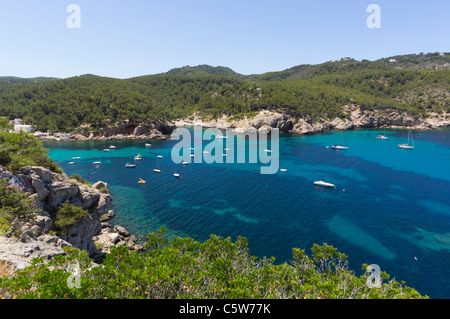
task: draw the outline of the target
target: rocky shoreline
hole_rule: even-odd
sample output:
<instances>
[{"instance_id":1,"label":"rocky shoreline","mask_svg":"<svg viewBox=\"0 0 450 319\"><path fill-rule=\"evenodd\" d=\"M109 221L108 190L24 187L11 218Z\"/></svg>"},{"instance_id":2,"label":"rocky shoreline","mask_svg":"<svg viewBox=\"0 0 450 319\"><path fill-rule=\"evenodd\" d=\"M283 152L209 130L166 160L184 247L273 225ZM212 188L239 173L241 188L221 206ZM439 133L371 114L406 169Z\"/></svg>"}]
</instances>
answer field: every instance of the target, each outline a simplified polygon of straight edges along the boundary
<instances>
[{"instance_id":1,"label":"rocky shoreline","mask_svg":"<svg viewBox=\"0 0 450 319\"><path fill-rule=\"evenodd\" d=\"M34 199L34 208L39 209L34 219L15 217L11 223L16 236L0 236L0 263L7 265L9 269L22 269L29 265L33 258L38 257L49 259L55 256L65 254L63 249L65 246L78 248L86 251L93 260L99 263L112 246L125 245L133 250L139 250L143 248L137 242L136 237L132 235L122 226L113 226L106 221L114 216L112 197L105 189L109 189L107 184L100 181L92 185L86 185L68 177L64 174L57 174L45 168L37 166L24 167L20 172L12 173L0 166L0 179L8 178L11 185L19 188L28 193L30 198ZM60 205L67 201L89 212L89 216L80 222L76 223L64 234L56 234L53 230L54 218Z\"/></svg>"},{"instance_id":2,"label":"rocky shoreline","mask_svg":"<svg viewBox=\"0 0 450 319\"><path fill-rule=\"evenodd\" d=\"M212 120L205 120L198 116L195 116L189 119L181 119L173 122L177 127L197 125L222 129L232 129L237 133L252 132L258 133L265 132L269 133L274 127L283 133L310 134L323 132L334 129L345 130L349 130L357 128L404 128L408 127L413 129L424 130L434 129L441 127L450 126L450 114L432 114L427 118L415 117L406 112L400 113L395 110L385 110L367 111L363 110L357 105L345 105L342 110L348 115L344 118L337 117L331 120L324 118L314 120L310 118L297 117L284 113L268 111L261 111L254 117L237 120L232 120L226 116Z\"/></svg>"},{"instance_id":3,"label":"rocky shoreline","mask_svg":"<svg viewBox=\"0 0 450 319\"><path fill-rule=\"evenodd\" d=\"M124 121L115 125L81 134L74 134L67 138L59 137L38 137L42 140L55 140L62 141L85 140L101 141L118 140L135 140L170 139L170 135L176 128L197 125L222 129L232 129L238 133L253 132L258 133L265 132L269 133L272 129L276 128L282 133L311 134L323 132L334 129L347 130L358 128L409 128L421 130L427 130L450 126L450 113L441 114L433 113L426 117L418 117L405 112L401 112L392 109L368 111L357 105L344 105L342 111L346 114L345 118L337 117L331 120L324 117L317 119L293 116L289 114L265 110L252 117L246 117L236 120L225 115L215 119L204 119L196 113L189 118L170 121L159 121L149 124L143 124L132 121Z\"/></svg>"}]
</instances>

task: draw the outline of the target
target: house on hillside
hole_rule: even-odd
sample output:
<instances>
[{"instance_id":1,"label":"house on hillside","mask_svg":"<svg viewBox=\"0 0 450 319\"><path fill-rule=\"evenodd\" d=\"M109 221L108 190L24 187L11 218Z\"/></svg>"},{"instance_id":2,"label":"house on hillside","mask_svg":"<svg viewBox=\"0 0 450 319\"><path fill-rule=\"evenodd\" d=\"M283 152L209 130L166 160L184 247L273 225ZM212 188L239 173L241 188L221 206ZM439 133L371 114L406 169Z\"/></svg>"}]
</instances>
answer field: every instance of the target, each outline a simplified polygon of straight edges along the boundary
<instances>
[{"instance_id":1,"label":"house on hillside","mask_svg":"<svg viewBox=\"0 0 450 319\"><path fill-rule=\"evenodd\" d=\"M18 132L23 131L27 133L32 132L33 130L32 126L30 125L18 124L20 125L14 125L14 132Z\"/></svg>"}]
</instances>

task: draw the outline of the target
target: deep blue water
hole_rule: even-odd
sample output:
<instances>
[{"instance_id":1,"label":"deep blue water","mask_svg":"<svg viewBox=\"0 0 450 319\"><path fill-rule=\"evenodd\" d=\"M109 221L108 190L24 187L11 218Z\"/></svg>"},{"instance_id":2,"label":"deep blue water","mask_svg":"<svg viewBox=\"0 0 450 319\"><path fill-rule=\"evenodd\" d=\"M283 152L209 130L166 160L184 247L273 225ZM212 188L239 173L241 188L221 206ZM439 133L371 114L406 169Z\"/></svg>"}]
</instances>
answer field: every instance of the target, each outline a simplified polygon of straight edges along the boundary
<instances>
[{"instance_id":1,"label":"deep blue water","mask_svg":"<svg viewBox=\"0 0 450 319\"><path fill-rule=\"evenodd\" d=\"M314 243L329 243L349 256L350 267L360 276L362 263L379 265L381 270L432 298L450 298L450 171L448 163L450 159L450 128L431 131L413 131L415 150L398 149L397 144L406 142L408 132L404 130L387 130L388 141L374 138L381 132L376 130L357 130L344 132L349 150L337 151L326 147L341 141L341 133L335 132L304 136L282 135L280 139L280 167L288 171L270 175L260 174L260 164L175 164L171 161L170 152L177 141L153 141L150 149L144 148L145 141L83 142L48 142L44 144L50 151L49 155L58 162L68 175L77 173L91 182L102 180L109 184L114 200L116 215L110 223L123 225L139 237L166 225L170 235L189 236L198 240L206 240L212 233L226 237L245 236L249 242L250 253L259 257L275 257L278 262L292 260L292 247L309 250ZM336 184L336 189L322 189L312 185L315 180L323 180ZM144 156L135 169L128 169L123 166L139 153ZM117 148L109 152L102 151L112 143ZM74 165L67 164L76 156L82 157ZM178 172L182 178L174 179L173 172ZM147 180L145 184L138 184L139 177ZM154 173L153 168L160 168L161 174ZM93 165L92 161L102 161L101 165ZM157 159L156 154L162 154L164 159Z\"/></svg>"}]
</instances>

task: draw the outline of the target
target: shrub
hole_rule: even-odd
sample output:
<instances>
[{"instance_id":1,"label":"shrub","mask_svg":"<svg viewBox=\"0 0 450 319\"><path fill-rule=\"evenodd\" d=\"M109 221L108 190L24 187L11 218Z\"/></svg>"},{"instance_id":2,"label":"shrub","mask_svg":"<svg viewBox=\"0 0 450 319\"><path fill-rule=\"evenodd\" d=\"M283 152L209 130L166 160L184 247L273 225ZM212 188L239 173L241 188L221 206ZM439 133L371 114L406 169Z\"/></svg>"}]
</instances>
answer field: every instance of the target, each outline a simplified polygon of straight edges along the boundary
<instances>
[{"instance_id":1,"label":"shrub","mask_svg":"<svg viewBox=\"0 0 450 319\"><path fill-rule=\"evenodd\" d=\"M32 218L37 210L33 208L33 201L29 198L27 193L23 192L20 187L9 185L9 179L5 178L6 179L0 180L0 235L7 234L14 231L11 226L11 222L15 217L24 218Z\"/></svg>"},{"instance_id":2,"label":"shrub","mask_svg":"<svg viewBox=\"0 0 450 319\"><path fill-rule=\"evenodd\" d=\"M62 234L67 233L68 230L78 222L89 216L88 212L79 207L77 207L69 203L67 200L59 209L56 215L56 219L54 224L57 231Z\"/></svg>"},{"instance_id":3,"label":"shrub","mask_svg":"<svg viewBox=\"0 0 450 319\"><path fill-rule=\"evenodd\" d=\"M74 179L79 182L83 184L85 184L89 185L89 182L78 174L74 174L70 176L70 179Z\"/></svg>"},{"instance_id":4,"label":"shrub","mask_svg":"<svg viewBox=\"0 0 450 319\"><path fill-rule=\"evenodd\" d=\"M105 194L109 194L110 192L110 191L107 187L103 187L99 189L99 192Z\"/></svg>"},{"instance_id":5,"label":"shrub","mask_svg":"<svg viewBox=\"0 0 450 319\"><path fill-rule=\"evenodd\" d=\"M191 238L176 237L169 241L164 237L164 229L150 235L144 252L131 251L125 246L112 247L111 252L104 257L101 267L93 267L86 252L66 247L68 255L55 257L48 263L43 260L35 260L32 266L17 272L15 278L0 277L0 294L8 298L20 298L115 299L173 298L220 299L320 298L339 299L353 298L357 299L386 298L425 298L416 291L394 280L388 280L388 275L382 274L382 284L380 288L370 288L366 285L369 277L366 271L359 277L347 268L346 256L330 245L313 245L312 256L308 257L303 249L293 248L293 261L281 264L274 264L274 259L260 259L249 254L247 239L239 236L235 242L228 238L212 235L205 242L198 242ZM68 288L67 282L70 274L66 269L75 262L78 266L81 274L80 285L77 289Z\"/></svg>"}]
</instances>

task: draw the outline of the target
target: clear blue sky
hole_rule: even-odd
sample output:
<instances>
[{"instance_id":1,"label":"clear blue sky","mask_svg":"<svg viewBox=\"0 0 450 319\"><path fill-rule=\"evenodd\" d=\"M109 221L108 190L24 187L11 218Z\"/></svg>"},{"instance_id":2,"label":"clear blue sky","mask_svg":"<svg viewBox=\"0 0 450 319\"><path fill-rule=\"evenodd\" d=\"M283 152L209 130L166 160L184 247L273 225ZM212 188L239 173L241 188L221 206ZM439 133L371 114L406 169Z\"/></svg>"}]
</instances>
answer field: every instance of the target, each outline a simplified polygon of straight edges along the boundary
<instances>
[{"instance_id":1,"label":"clear blue sky","mask_svg":"<svg viewBox=\"0 0 450 319\"><path fill-rule=\"evenodd\" d=\"M413 0L278 0L274 1L260 0L130 0L126 1L108 0L0 0L0 76L18 76L22 77L51 76L63 78L89 73L98 75L122 78L164 72L176 67L204 64L227 66L242 74L255 74L286 69L299 64L315 64L348 56L359 60L364 59L372 60L393 55L426 52L450 52L450 0L417 1ZM74 3L81 7L81 29L71 29L66 26L66 20L70 14L66 12L67 5ZM381 29L371 29L367 27L367 6L373 3L381 7Z\"/></svg>"}]
</instances>

